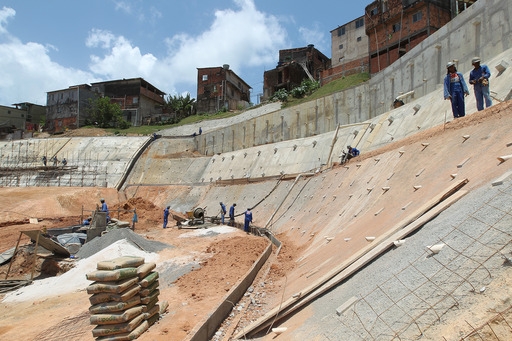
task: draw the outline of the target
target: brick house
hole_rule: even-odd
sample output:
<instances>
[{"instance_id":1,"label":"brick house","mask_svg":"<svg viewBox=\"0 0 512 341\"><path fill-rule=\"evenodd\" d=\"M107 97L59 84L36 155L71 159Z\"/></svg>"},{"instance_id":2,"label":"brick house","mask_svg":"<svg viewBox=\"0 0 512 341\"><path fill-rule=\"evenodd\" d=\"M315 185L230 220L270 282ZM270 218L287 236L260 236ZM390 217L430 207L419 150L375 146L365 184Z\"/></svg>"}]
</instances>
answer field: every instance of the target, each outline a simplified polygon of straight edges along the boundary
<instances>
[{"instance_id":1,"label":"brick house","mask_svg":"<svg viewBox=\"0 0 512 341\"><path fill-rule=\"evenodd\" d=\"M331 31L331 68L326 70L322 74L322 86L336 79L349 75L362 72L368 72L369 63L368 42L368 37L366 33L364 15L358 18L338 27Z\"/></svg>"},{"instance_id":2,"label":"brick house","mask_svg":"<svg viewBox=\"0 0 512 341\"><path fill-rule=\"evenodd\" d=\"M313 79L317 81L321 80L322 71L329 69L331 66L331 59L326 56L314 47L315 46L311 44L305 47L282 50L279 51L279 61L276 68L264 72L263 96L261 100L266 100L271 97L274 93L280 89L285 89L288 91L300 85L304 79Z\"/></svg>"},{"instance_id":3,"label":"brick house","mask_svg":"<svg viewBox=\"0 0 512 341\"><path fill-rule=\"evenodd\" d=\"M427 37L434 33L451 20L451 6L450 1L436 0L376 0L365 7L365 25L369 43L370 67L370 73L377 73L393 63L408 51L416 46Z\"/></svg>"},{"instance_id":4,"label":"brick house","mask_svg":"<svg viewBox=\"0 0 512 341\"><path fill-rule=\"evenodd\" d=\"M202 113L213 113L223 109L232 110L236 110L240 108L247 108L250 104L250 91L251 87L241 78L234 72L230 70L229 65L225 64L221 67L198 68L197 89L197 112Z\"/></svg>"},{"instance_id":5,"label":"brick house","mask_svg":"<svg viewBox=\"0 0 512 341\"><path fill-rule=\"evenodd\" d=\"M164 98L165 93L146 81L142 78L133 78L129 79L115 80L110 81L91 83L91 90L102 95L110 98L111 102L119 104L123 113L123 119L135 126L146 124L159 120L162 114L165 101Z\"/></svg>"},{"instance_id":6,"label":"brick house","mask_svg":"<svg viewBox=\"0 0 512 341\"><path fill-rule=\"evenodd\" d=\"M134 78L93 83L90 85L86 84L71 86L66 89L47 92L46 125L45 130L52 132L61 132L67 129L75 129L85 125L89 117L88 110L89 100L101 96L107 96L112 100L110 102L119 104L123 113L123 118L134 126L139 126L159 117L162 113L165 93L161 91L142 78Z\"/></svg>"}]
</instances>

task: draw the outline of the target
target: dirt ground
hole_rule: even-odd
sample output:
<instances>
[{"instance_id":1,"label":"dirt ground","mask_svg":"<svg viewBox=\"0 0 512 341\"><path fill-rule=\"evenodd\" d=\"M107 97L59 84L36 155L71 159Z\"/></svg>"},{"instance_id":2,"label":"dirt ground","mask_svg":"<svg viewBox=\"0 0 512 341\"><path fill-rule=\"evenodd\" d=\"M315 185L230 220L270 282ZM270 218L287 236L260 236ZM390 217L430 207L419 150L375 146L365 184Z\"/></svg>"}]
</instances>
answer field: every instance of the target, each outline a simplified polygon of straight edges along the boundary
<instances>
[{"instance_id":1,"label":"dirt ground","mask_svg":"<svg viewBox=\"0 0 512 341\"><path fill-rule=\"evenodd\" d=\"M138 220L134 231L150 240L156 240L175 246L159 252L160 260L192 256L202 267L181 277L171 285L161 285L159 301L167 301L169 306L164 317L142 335L138 340L168 340L171 335L173 340L181 340L218 305L234 284L247 272L269 243L267 239L246 234L242 231L217 235L212 237L198 237L178 238L182 234L194 231L190 229L177 229L175 220L170 217L167 230L161 227L161 208L151 202L138 197L116 203L107 189L102 189L103 193L95 189L71 188L57 189L39 188L1 189L0 203L2 210L0 217L0 253L15 246L22 230L65 227L77 224L82 217L82 210L94 209L99 195L110 198L109 209L113 217L125 221L131 221L133 208L137 210ZM49 340L61 339L72 340L94 340L91 332L94 326L89 324L89 295L83 290L78 292L42 298L34 302L0 303L0 339ZM44 256L41 250L35 264L30 238L22 234L20 241L20 250L15 256L7 279L29 279L33 270L35 279L59 275L73 267L68 262ZM5 280L9 263L0 266L0 278ZM57 206L54 196L68 208L50 209ZM29 218L38 218L38 224L29 224ZM171 216L183 216L182 212L172 212ZM46 207L45 211L37 208Z\"/></svg>"},{"instance_id":2,"label":"dirt ground","mask_svg":"<svg viewBox=\"0 0 512 341\"><path fill-rule=\"evenodd\" d=\"M160 320L141 336L138 340L183 340L197 324L203 320L222 299L233 285L247 272L268 244L267 239L245 234L241 231L209 237L179 238L190 229L169 228L164 230L161 226L162 204L160 193L167 189L154 186L151 190L155 193L154 202L138 197L137 192L124 194L108 188L0 188L0 253L15 246L19 239L22 250L15 256L7 279L28 279L34 269L34 279L56 276L68 270L72 264L51 258L39 256L35 264L33 251L26 246L32 243L26 235L20 235L20 231L70 226L78 223L99 205L99 198L106 198L113 218L131 222L133 209L137 209L138 221L133 231L151 240L158 240L176 247L159 252L161 260L185 257L192 257L201 264L200 268L181 277L171 285L161 289L159 299L170 303L167 311ZM57 295L20 303L0 303L0 340L93 340L91 332L94 326L89 324L89 295L83 291ZM296 265L296 261L303 250L295 245L293 240L285 235L277 236L284 243L278 254L271 256L271 261L262 270L254 282L255 294L242 300L248 303L253 297L259 306L259 310L247 310L245 316L233 317L222 329L233 331L238 323L253 320L272 308L267 302L278 302L282 287L286 285L286 277ZM373 157L384 152L421 141L426 138L442 134L444 131L477 125L492 116L498 125L502 117L510 114L511 101L462 120L450 122L362 155L355 161ZM510 279L502 279L503 294L509 297ZM9 265L0 265L0 278L5 279ZM307 308L299 312L306 318L309 313ZM30 224L29 218L37 218L38 224ZM490 310L486 303L481 302L482 310ZM168 226L174 226L177 221L170 219ZM176 216L183 216L183 212L172 212ZM450 323L445 323L447 330L451 328ZM92 132L77 132L74 134L87 134ZM102 134L99 130L94 134Z\"/></svg>"}]
</instances>

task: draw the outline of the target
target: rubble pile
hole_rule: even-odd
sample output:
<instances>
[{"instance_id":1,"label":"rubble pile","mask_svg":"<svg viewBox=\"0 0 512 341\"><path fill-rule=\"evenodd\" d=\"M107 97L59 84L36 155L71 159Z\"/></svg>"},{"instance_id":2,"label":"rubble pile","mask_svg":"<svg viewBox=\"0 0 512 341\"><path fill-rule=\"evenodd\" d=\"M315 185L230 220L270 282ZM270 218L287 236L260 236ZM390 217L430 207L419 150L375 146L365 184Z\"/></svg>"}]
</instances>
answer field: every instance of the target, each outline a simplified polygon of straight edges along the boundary
<instances>
[{"instance_id":1,"label":"rubble pile","mask_svg":"<svg viewBox=\"0 0 512 341\"><path fill-rule=\"evenodd\" d=\"M94 282L87 287L87 293L91 295L89 299L91 306L89 310L91 314L90 323L96 326L92 332L97 341L119 341L136 339L160 318L160 305L158 301L159 289L158 272L154 271L156 264L152 262L146 263L143 257L124 256L107 261L97 262L97 270L86 274L86 278Z\"/></svg>"}]
</instances>

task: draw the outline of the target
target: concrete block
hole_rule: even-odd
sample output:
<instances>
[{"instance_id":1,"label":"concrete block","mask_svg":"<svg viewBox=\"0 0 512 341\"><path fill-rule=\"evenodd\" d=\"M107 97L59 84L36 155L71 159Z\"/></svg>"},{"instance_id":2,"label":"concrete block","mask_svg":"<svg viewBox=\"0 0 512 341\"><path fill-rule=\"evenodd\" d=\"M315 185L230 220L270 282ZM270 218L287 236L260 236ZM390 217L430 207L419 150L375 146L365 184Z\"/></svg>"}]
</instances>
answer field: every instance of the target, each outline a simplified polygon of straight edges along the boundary
<instances>
[{"instance_id":1,"label":"concrete block","mask_svg":"<svg viewBox=\"0 0 512 341\"><path fill-rule=\"evenodd\" d=\"M336 314L339 316L354 305L359 299L356 297L352 297L336 309Z\"/></svg>"},{"instance_id":2,"label":"concrete block","mask_svg":"<svg viewBox=\"0 0 512 341\"><path fill-rule=\"evenodd\" d=\"M499 74L500 73L504 71L508 68L509 64L506 61L502 60L499 64L494 67L498 70Z\"/></svg>"}]
</instances>

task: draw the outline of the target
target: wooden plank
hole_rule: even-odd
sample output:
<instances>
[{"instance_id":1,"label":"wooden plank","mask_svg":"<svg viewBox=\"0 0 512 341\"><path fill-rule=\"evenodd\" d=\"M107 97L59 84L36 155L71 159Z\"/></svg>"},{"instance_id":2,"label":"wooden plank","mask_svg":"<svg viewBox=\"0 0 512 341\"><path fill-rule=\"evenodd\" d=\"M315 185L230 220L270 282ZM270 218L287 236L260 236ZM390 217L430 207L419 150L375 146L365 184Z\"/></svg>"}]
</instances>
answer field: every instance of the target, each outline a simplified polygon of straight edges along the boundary
<instances>
[{"instance_id":1,"label":"wooden plank","mask_svg":"<svg viewBox=\"0 0 512 341\"><path fill-rule=\"evenodd\" d=\"M40 245L49 251L62 256L69 257L70 255L69 251L61 245L49 238L45 237L41 234L40 235L40 230L29 230L20 232L28 236L33 240L38 240L38 244Z\"/></svg>"},{"instance_id":2,"label":"wooden plank","mask_svg":"<svg viewBox=\"0 0 512 341\"><path fill-rule=\"evenodd\" d=\"M452 200L447 201L448 206L443 205L437 210L431 209L435 206L450 196L468 183L468 178L454 183L445 190L427 202L410 215L398 223L386 233L377 238L372 244L362 249L340 265L308 287L301 291L302 295L299 299L291 297L278 306L274 308L254 322L252 325L245 327L243 332L235 336L236 339L259 332L270 324L276 321L275 316L279 314L278 318L282 318L299 307L316 297L318 293L317 289L321 288L320 293L326 290L323 286L330 281L347 268L372 250L378 248L378 252L382 252L389 247L389 242L393 246L393 241L398 239L391 240L397 232L403 229L408 225L418 220L414 225L416 229L421 226L426 222L420 223L426 219L431 219L440 212L433 215L439 209L443 210L451 205L453 200L458 200L463 195L454 196ZM421 221L417 219L429 211ZM388 243L380 244L388 238ZM316 296L309 295L314 292Z\"/></svg>"},{"instance_id":3,"label":"wooden plank","mask_svg":"<svg viewBox=\"0 0 512 341\"><path fill-rule=\"evenodd\" d=\"M312 292L301 301L287 309L279 313L279 319L283 318L304 305L310 302L327 291L332 289L344 280L354 274L360 269L386 251L394 246L394 241L402 239L422 226L439 214L469 192L465 191L460 191L455 194L438 205L414 222L407 226L407 227L396 232L363 256L358 259L344 270L327 282L321 287Z\"/></svg>"}]
</instances>

